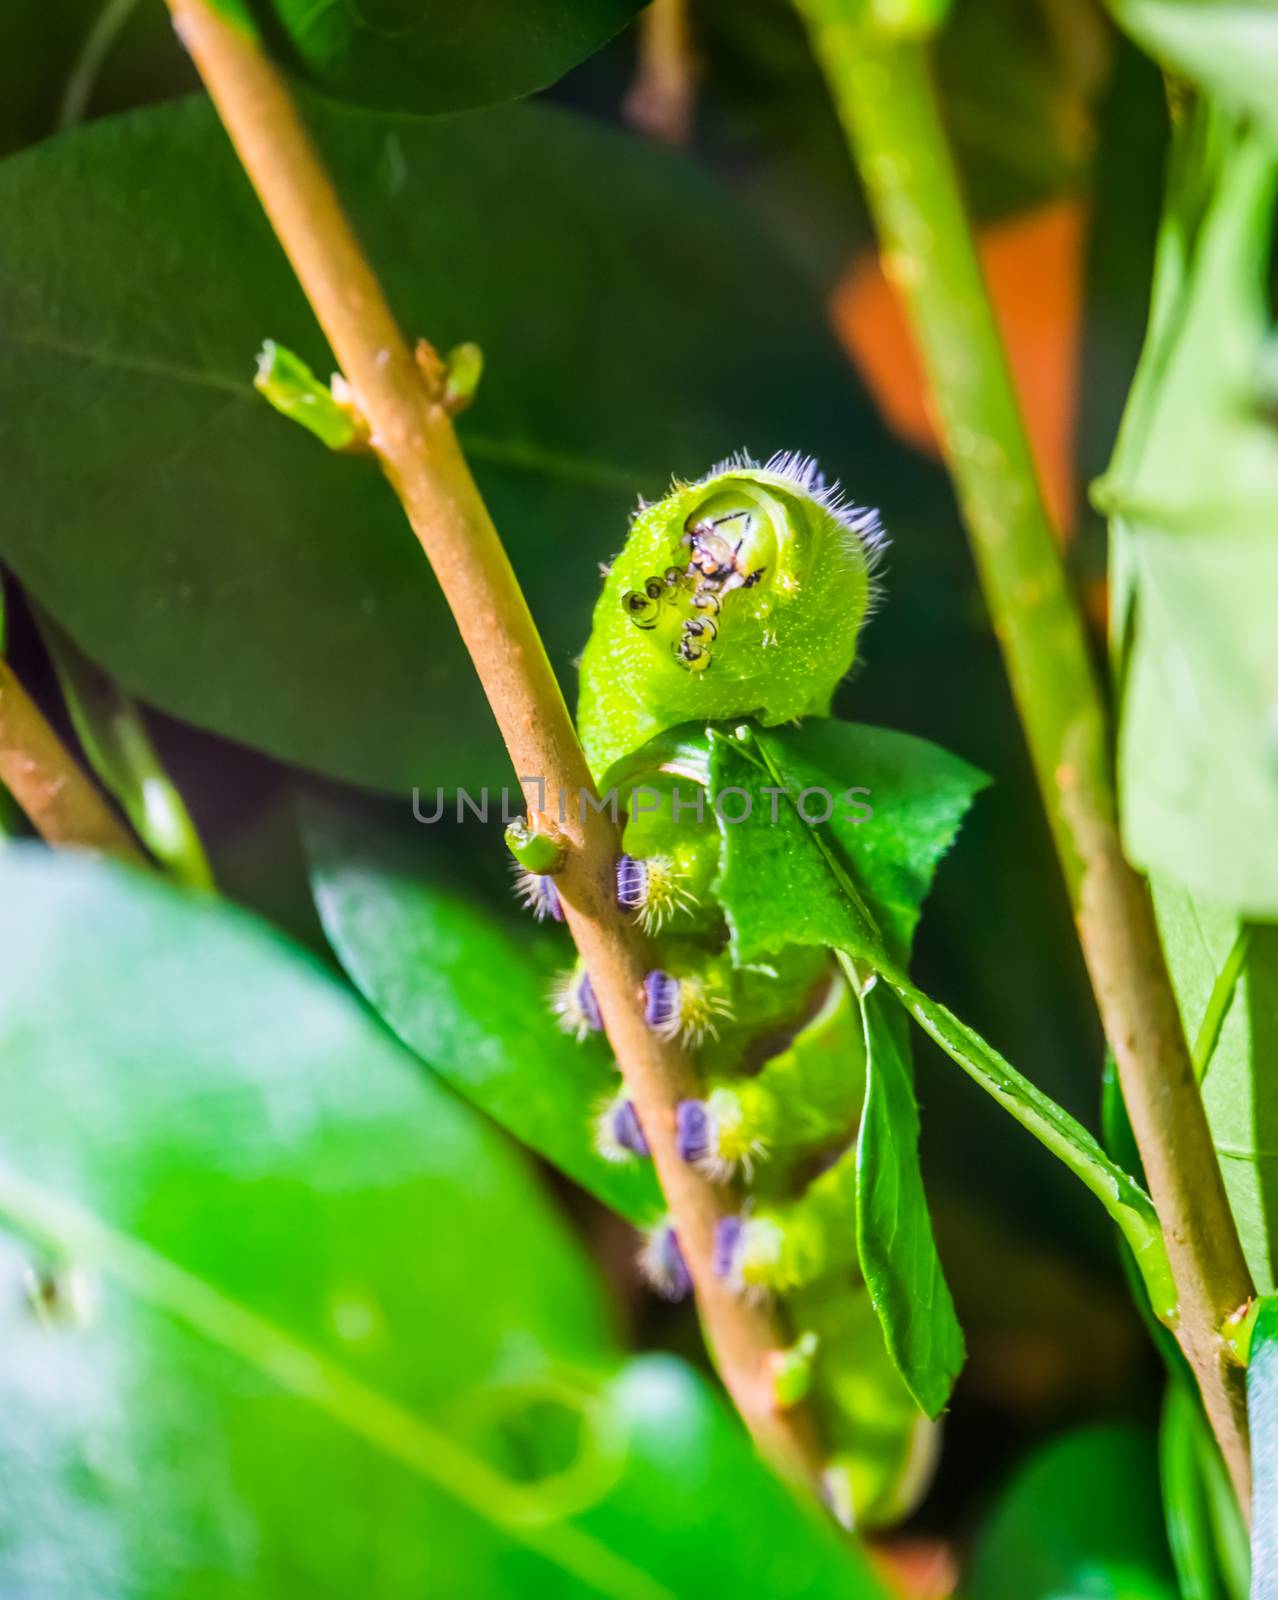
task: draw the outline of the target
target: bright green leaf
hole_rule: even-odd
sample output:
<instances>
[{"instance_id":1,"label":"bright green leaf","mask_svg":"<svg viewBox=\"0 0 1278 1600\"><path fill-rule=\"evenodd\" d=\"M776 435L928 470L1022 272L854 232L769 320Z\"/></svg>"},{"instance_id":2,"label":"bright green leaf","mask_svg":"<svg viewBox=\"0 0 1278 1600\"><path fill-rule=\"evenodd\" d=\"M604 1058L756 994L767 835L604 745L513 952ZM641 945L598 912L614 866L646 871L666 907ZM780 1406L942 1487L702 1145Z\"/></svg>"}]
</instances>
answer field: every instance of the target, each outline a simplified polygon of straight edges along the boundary
<instances>
[{"instance_id":1,"label":"bright green leaf","mask_svg":"<svg viewBox=\"0 0 1278 1600\"><path fill-rule=\"evenodd\" d=\"M768 1473L721 1402L675 1361L649 1360L618 1369L600 1294L575 1242L506 1143L412 1059L332 977L250 919L127 870L16 846L0 857L0 1231L0 1405L0 1590L58 1600L90 1594L192 1593L220 1597L479 1594L662 1600L693 1592L873 1600L881 1594L857 1552Z\"/></svg>"},{"instance_id":2,"label":"bright green leaf","mask_svg":"<svg viewBox=\"0 0 1278 1600\"><path fill-rule=\"evenodd\" d=\"M316 966L242 915L186 898L139 874L14 846L0 861L0 1214L30 1245L8 1237L0 1549L6 1590L44 1573L42 1593L181 1591L195 1572L221 1573L228 1593L254 1572L292 1574L280 1592L351 1593L366 1585L369 1551L387 1550L389 1592L418 1593L431 1572L466 1571L514 1515L490 1489L467 1416L513 1385L545 1383L566 1363L596 1371L611 1355L601 1298L568 1234L513 1155ZM71 1302L71 1325L46 1328L23 1309L17 1284L36 1243L50 1250L51 1299ZM85 1326L75 1327L75 1299L89 1302Z\"/></svg>"},{"instance_id":3,"label":"bright green leaf","mask_svg":"<svg viewBox=\"0 0 1278 1600\"><path fill-rule=\"evenodd\" d=\"M1052 1152L1103 1205L1129 1245L1155 1314L1162 1322L1175 1319L1177 1295L1161 1227L1149 1196L1132 1177L1109 1158L1091 1134L1016 1069L967 1024L904 978L893 978L893 986L920 1027L1010 1115Z\"/></svg>"},{"instance_id":4,"label":"bright green leaf","mask_svg":"<svg viewBox=\"0 0 1278 1600\"><path fill-rule=\"evenodd\" d=\"M1167 1555L1157 1488L1157 1460L1152 1437L1132 1426L1094 1426L1053 1441L1030 1458L1000 1499L978 1542L963 1591L966 1600L1180 1600Z\"/></svg>"},{"instance_id":5,"label":"bright green leaf","mask_svg":"<svg viewBox=\"0 0 1278 1600\"><path fill-rule=\"evenodd\" d=\"M595 1152L591 1110L614 1093L619 1079L605 1045L595 1040L581 1045L554 1026L548 1000L555 967L571 959L559 940L522 937L475 901L475 891L449 881L446 840L434 841L431 828L414 823L407 805L398 821L336 798L310 797L302 805L302 826L316 902L330 943L352 981L388 1026L438 1074L502 1125L632 1221L650 1222L662 1209L650 1163L610 1164ZM493 838L495 859L504 852Z\"/></svg>"},{"instance_id":6,"label":"bright green leaf","mask_svg":"<svg viewBox=\"0 0 1278 1600\"><path fill-rule=\"evenodd\" d=\"M889 1600L853 1542L834 1536L831 1524L811 1508L799 1508L788 1490L761 1464L740 1427L698 1377L670 1358L650 1357L629 1364L609 1394L630 1439L628 1465L607 1503L582 1519L583 1526L612 1548L637 1548L645 1538L654 1548L653 1559L676 1597L745 1594L763 1600Z\"/></svg>"},{"instance_id":7,"label":"bright green leaf","mask_svg":"<svg viewBox=\"0 0 1278 1600\"><path fill-rule=\"evenodd\" d=\"M838 796L828 826L831 837L868 898L891 950L901 959L907 957L917 921L937 866L950 846L973 799L990 781L976 768L930 742L895 731L828 719L812 719L799 728L762 731L758 737L787 787L798 796L809 787ZM820 810L819 799L811 800L809 810Z\"/></svg>"},{"instance_id":8,"label":"bright green leaf","mask_svg":"<svg viewBox=\"0 0 1278 1600\"><path fill-rule=\"evenodd\" d=\"M507 775L494 724L418 544L372 461L333 455L269 408L251 385L262 339L276 338L325 378L333 368L301 295L209 106L193 101L88 126L0 165L0 229L20 241L0 282L1 554L83 650L139 699L285 758L375 789L478 787ZM310 107L311 125L404 327L444 348L472 338L484 348L486 375L460 432L557 667L566 674L585 633L601 561L619 547L636 494L663 492L672 471L694 476L739 446L764 452L795 438L851 480L865 476L884 439L814 306L746 210L686 161L561 110L523 105L427 122Z\"/></svg>"}]
</instances>

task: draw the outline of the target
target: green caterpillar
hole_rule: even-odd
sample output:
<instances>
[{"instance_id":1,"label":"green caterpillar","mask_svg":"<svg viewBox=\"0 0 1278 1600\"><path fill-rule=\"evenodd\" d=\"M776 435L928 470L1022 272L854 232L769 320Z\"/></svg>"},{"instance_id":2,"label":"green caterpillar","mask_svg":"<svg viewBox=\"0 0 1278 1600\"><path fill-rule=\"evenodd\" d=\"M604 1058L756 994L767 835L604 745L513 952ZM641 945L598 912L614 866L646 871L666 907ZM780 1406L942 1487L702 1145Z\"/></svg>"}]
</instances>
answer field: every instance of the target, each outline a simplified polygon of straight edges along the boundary
<instances>
[{"instance_id":1,"label":"green caterpillar","mask_svg":"<svg viewBox=\"0 0 1278 1600\"><path fill-rule=\"evenodd\" d=\"M762 969L734 966L714 886L720 863L720 830L709 788L709 724L747 719L765 726L828 713L833 689L853 664L859 631L871 607L881 534L876 514L847 505L808 459L786 454L761 465L735 458L636 514L625 546L607 575L581 665L578 731L600 789L615 788L626 813L617 877L617 900L649 933L656 962L645 982L645 1016L655 1031L682 1039L695 1054L705 1093L679 1106L679 1152L718 1181L741 1183L747 1198L717 1237L715 1270L743 1293L777 1295L794 1329L795 1345L775 1357L778 1403L811 1398L830 1448L827 1495L841 1519L872 1525L904 1514L926 1480L934 1433L896 1373L858 1270L855 1227L855 1139L865 1088L866 1050L860 1004L836 958L820 947L789 947ZM644 1133L623 1092L597 1112L597 1145L612 1160L646 1156ZM650 1236L642 1261L656 1288L675 1298L690 1287L676 1237L666 1224ZM582 1036L601 1025L588 977L580 966L564 978L554 1001L562 1026ZM552 876L524 873L521 893L538 914L559 914Z\"/></svg>"}]
</instances>

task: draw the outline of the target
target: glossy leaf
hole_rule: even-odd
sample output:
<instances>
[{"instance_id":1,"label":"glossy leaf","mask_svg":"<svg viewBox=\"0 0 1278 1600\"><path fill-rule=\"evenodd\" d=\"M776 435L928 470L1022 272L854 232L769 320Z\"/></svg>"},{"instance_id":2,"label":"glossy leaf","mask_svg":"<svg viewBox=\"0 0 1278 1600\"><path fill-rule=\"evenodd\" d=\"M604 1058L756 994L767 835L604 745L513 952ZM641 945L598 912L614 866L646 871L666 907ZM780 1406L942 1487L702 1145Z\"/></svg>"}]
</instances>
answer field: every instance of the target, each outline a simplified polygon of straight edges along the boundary
<instances>
[{"instance_id":1,"label":"glossy leaf","mask_svg":"<svg viewBox=\"0 0 1278 1600\"><path fill-rule=\"evenodd\" d=\"M835 1536L828 1521L814 1521L814 1511L799 1509L788 1491L760 1462L739 1426L698 1376L670 1358L651 1357L629 1363L609 1393L629 1440L628 1462L609 1501L582 1519L584 1526L613 1548L650 1548L671 1596L745 1594L773 1600L886 1600L889 1594L871 1574L863 1555L851 1540Z\"/></svg>"},{"instance_id":2,"label":"glossy leaf","mask_svg":"<svg viewBox=\"0 0 1278 1600\"><path fill-rule=\"evenodd\" d=\"M562 1362L597 1369L610 1354L602 1303L574 1245L518 1160L310 962L243 916L189 900L138 874L13 846L0 861L0 1040L8 1066L0 1090L0 1214L30 1244L8 1237L0 1553L6 1590L37 1580L45 1593L180 1590L195 1571L219 1572L227 1591L253 1570L287 1572L312 1593L350 1593L373 1545L396 1544L394 1592L408 1592L432 1567L487 1558L481 1487L489 1484L465 1415L497 1384L543 1383ZM19 1286L34 1244L49 1249L53 1328L24 1310ZM76 1327L74 1280L99 1307ZM450 1517L460 1529L437 1555L429 1549Z\"/></svg>"},{"instance_id":3,"label":"glossy leaf","mask_svg":"<svg viewBox=\"0 0 1278 1600\"><path fill-rule=\"evenodd\" d=\"M520 97L547 86L602 45L629 22L644 0L484 0L461 7L450 0L261 0L215 0L219 5L250 14L284 66L335 99L373 109L423 114L458 111Z\"/></svg>"},{"instance_id":4,"label":"glossy leaf","mask_svg":"<svg viewBox=\"0 0 1278 1600\"><path fill-rule=\"evenodd\" d=\"M268 1595L538 1594L655 1600L693 1591L872 1600L879 1593L858 1555L771 1477L708 1388L674 1361L649 1360L618 1370L599 1293L574 1241L506 1144L414 1062L332 978L252 920L125 870L14 846L0 857L0 1038L8 1069L0 1086L0 1318L7 1357L0 1375L0 1586L6 1593Z\"/></svg>"},{"instance_id":5,"label":"glossy leaf","mask_svg":"<svg viewBox=\"0 0 1278 1600\"><path fill-rule=\"evenodd\" d=\"M1168 1558L1157 1491L1157 1460L1152 1437L1132 1426L1112 1425L1082 1429L1039 1450L1018 1473L995 1507L977 1545L963 1591L968 1600L1166 1600L1180 1600Z\"/></svg>"},{"instance_id":6,"label":"glossy leaf","mask_svg":"<svg viewBox=\"0 0 1278 1600\"><path fill-rule=\"evenodd\" d=\"M570 959L560 939L539 937L476 901L475 890L453 881L448 868L449 841L414 821L407 805L394 817L336 797L306 798L300 814L316 902L329 941L352 981L383 1020L430 1068L504 1127L633 1222L650 1222L662 1209L650 1163L610 1164L594 1151L591 1109L614 1093L619 1079L606 1046L597 1040L581 1045L556 1028L549 1011L549 995L554 973ZM504 846L493 828L493 856L505 856Z\"/></svg>"},{"instance_id":7,"label":"glossy leaf","mask_svg":"<svg viewBox=\"0 0 1278 1600\"><path fill-rule=\"evenodd\" d=\"M478 787L507 775L493 721L419 547L371 461L330 455L253 391L254 359L265 337L277 338L324 377L332 367L289 269L209 107L192 101L85 127L0 165L0 228L22 242L0 284L0 474L12 490L0 507L0 553L74 640L129 693L186 719L369 788ZM586 120L542 106L516 106L428 122L310 107L311 125L404 327L444 347L473 337L486 353L485 381L460 431L557 666L566 673L586 629L600 561L617 549L637 493L660 493L672 472L694 475L734 449L800 442L850 478L863 477L883 438L800 285L746 211L687 162Z\"/></svg>"},{"instance_id":8,"label":"glossy leaf","mask_svg":"<svg viewBox=\"0 0 1278 1600\"><path fill-rule=\"evenodd\" d=\"M1202 1082L1204 1101L1231 1205L1251 1272L1262 1293L1273 1292L1278 1252L1278 1088L1270 1068L1278 1046L1278 927L1245 923L1229 911L1196 898L1173 883L1155 879L1154 897L1160 932L1182 1016Z\"/></svg>"}]
</instances>

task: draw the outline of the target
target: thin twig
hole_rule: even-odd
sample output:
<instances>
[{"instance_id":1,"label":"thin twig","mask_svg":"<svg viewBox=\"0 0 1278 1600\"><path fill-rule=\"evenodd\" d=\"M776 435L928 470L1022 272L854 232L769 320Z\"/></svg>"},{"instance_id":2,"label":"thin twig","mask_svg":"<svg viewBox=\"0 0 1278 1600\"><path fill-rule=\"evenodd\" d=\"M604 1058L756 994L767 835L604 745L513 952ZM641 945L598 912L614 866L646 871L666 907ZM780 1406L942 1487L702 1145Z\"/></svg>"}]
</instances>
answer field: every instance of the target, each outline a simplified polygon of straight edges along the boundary
<instances>
[{"instance_id":1,"label":"thin twig","mask_svg":"<svg viewBox=\"0 0 1278 1600\"><path fill-rule=\"evenodd\" d=\"M641 999L646 963L643 942L614 902L614 866L619 843L610 817L581 804L578 796L595 792L564 701L522 593L460 448L448 412L405 342L280 76L248 32L227 22L204 0L168 0L177 26L371 429L371 441L441 585L522 783L543 779L552 816L567 841L567 859L559 880L568 926L585 963L628 1094L636 1105L693 1283L710 1346L727 1387L761 1449L777 1464L813 1479L821 1466L817 1441L805 1409L777 1410L765 1358L783 1339L770 1312L733 1294L711 1270L713 1235L731 1199L678 1157L675 1139L676 1104L698 1091L683 1051L653 1034L644 1022Z\"/></svg>"},{"instance_id":2,"label":"thin twig","mask_svg":"<svg viewBox=\"0 0 1278 1600\"><path fill-rule=\"evenodd\" d=\"M146 860L131 836L76 761L8 665L0 659L0 783L9 791L38 833L50 846L87 849L141 866Z\"/></svg>"},{"instance_id":3,"label":"thin twig","mask_svg":"<svg viewBox=\"0 0 1278 1600\"><path fill-rule=\"evenodd\" d=\"M1001 645L1065 875L1091 980L1172 1264L1180 1304L1174 1332L1193 1369L1243 1508L1248 1506L1249 1454L1242 1375L1228 1361L1219 1329L1255 1293L1228 1203L1145 885L1122 856L1113 796L1106 710L1040 488L944 134L923 44L887 38L860 24L860 0L801 0L875 216L886 274L901 292L928 375L947 452L991 616Z\"/></svg>"},{"instance_id":4,"label":"thin twig","mask_svg":"<svg viewBox=\"0 0 1278 1600\"><path fill-rule=\"evenodd\" d=\"M67 80L57 119L57 129L62 130L75 126L83 120L103 66L137 8L138 0L108 0L93 22Z\"/></svg>"},{"instance_id":5,"label":"thin twig","mask_svg":"<svg viewBox=\"0 0 1278 1600\"><path fill-rule=\"evenodd\" d=\"M673 146L685 146L692 137L696 97L698 67L693 45L688 0L652 0L638 19L637 31L637 58L635 79L622 107L627 121L638 130Z\"/></svg>"}]
</instances>

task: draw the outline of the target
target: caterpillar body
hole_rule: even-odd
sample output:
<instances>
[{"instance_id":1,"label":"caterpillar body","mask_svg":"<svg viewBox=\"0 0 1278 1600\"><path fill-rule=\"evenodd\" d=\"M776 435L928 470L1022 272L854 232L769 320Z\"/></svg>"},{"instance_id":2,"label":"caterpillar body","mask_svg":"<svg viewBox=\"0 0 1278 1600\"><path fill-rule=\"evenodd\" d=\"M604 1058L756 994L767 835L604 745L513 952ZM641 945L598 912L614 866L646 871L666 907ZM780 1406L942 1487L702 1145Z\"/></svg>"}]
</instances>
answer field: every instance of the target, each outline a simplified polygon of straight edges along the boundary
<instances>
[{"instance_id":1,"label":"caterpillar body","mask_svg":"<svg viewBox=\"0 0 1278 1600\"><path fill-rule=\"evenodd\" d=\"M806 457L778 455L762 466L737 457L637 512L624 548L608 572L581 665L578 727L600 788L616 788L626 814L616 875L617 901L648 933L654 960L643 989L647 1024L691 1049L704 1089L679 1107L679 1153L717 1181L739 1185L743 1203L716 1238L715 1270L742 1294L776 1296L795 1336L792 1348L777 1354L778 1401L808 1395L828 1445L827 1496L841 1520L874 1525L904 1514L923 1485L934 1445L933 1430L894 1368L858 1269L854 1201L857 1129L865 1090L866 1049L860 1005L844 969L828 949L788 946L762 967L736 966L715 888L721 860L721 825L710 796L710 742L724 721L771 725L828 713L833 690L853 664L860 630L872 605L880 532L876 514L849 505ZM633 1110L622 1093L595 1112L599 1148L613 1159L643 1159L647 1146ZM689 1286L676 1239L665 1225L649 1240L644 1259L661 1292L675 1295ZM588 977L578 969L566 978L555 1003L564 1027L581 1034L599 1025ZM542 898L525 884L523 894L536 909Z\"/></svg>"}]
</instances>

